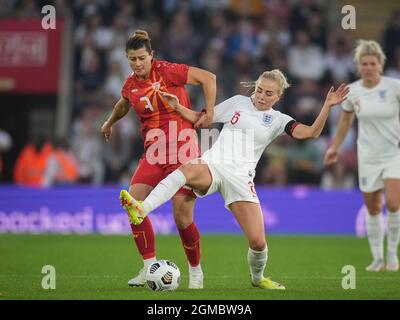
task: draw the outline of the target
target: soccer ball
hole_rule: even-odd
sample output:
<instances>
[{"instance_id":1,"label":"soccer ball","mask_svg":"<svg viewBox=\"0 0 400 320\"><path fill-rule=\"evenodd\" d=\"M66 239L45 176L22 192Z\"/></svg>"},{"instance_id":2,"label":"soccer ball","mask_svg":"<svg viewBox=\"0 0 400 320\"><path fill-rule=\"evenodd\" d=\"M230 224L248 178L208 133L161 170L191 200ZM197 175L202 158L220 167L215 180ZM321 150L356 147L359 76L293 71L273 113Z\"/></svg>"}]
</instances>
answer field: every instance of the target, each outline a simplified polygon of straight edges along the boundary
<instances>
[{"instance_id":1,"label":"soccer ball","mask_svg":"<svg viewBox=\"0 0 400 320\"><path fill-rule=\"evenodd\" d=\"M147 270L145 278L147 285L151 290L156 291L172 291L177 289L179 285L180 279L180 271L176 264L170 261L166 260L158 260L150 265Z\"/></svg>"}]
</instances>

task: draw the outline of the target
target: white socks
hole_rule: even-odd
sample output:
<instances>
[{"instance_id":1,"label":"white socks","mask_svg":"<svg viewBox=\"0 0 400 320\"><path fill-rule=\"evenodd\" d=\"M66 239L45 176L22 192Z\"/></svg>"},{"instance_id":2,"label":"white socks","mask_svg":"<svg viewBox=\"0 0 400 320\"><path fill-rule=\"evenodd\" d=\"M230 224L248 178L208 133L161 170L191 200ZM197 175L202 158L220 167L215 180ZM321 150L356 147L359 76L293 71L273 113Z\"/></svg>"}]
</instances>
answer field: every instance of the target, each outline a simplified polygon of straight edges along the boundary
<instances>
[{"instance_id":1,"label":"white socks","mask_svg":"<svg viewBox=\"0 0 400 320\"><path fill-rule=\"evenodd\" d=\"M388 256L393 255L397 256L397 254L398 246L400 238L400 210L396 211L398 212L388 212L387 223L388 223L387 242L387 252Z\"/></svg>"},{"instance_id":2,"label":"white socks","mask_svg":"<svg viewBox=\"0 0 400 320\"><path fill-rule=\"evenodd\" d=\"M368 239L371 251L374 261L379 260L383 260L384 244L384 226L382 213L376 214L378 215L373 215L367 214L366 221L366 226Z\"/></svg>"},{"instance_id":3,"label":"white socks","mask_svg":"<svg viewBox=\"0 0 400 320\"><path fill-rule=\"evenodd\" d=\"M183 187L186 183L186 178L180 170L176 170L170 174L157 185L143 202L143 206L145 214L147 214L166 202L174 196L179 189Z\"/></svg>"},{"instance_id":4,"label":"white socks","mask_svg":"<svg viewBox=\"0 0 400 320\"><path fill-rule=\"evenodd\" d=\"M202 269L200 264L194 267L191 266L189 262L188 266L189 264L189 272L192 273L202 273Z\"/></svg>"},{"instance_id":5,"label":"white socks","mask_svg":"<svg viewBox=\"0 0 400 320\"><path fill-rule=\"evenodd\" d=\"M268 256L268 248L267 245L263 251L256 251L249 248L247 258L253 283L256 283L260 281L263 277L265 267L267 262Z\"/></svg>"}]
</instances>

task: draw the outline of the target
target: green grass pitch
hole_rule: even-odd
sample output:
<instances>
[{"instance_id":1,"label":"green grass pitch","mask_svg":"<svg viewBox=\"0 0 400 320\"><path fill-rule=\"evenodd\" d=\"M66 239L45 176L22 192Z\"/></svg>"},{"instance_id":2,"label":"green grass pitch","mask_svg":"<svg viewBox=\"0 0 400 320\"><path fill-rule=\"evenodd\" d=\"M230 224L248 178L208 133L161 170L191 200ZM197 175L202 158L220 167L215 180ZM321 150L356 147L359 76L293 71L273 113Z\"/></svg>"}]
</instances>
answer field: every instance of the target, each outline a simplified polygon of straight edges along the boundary
<instances>
[{"instance_id":1,"label":"green grass pitch","mask_svg":"<svg viewBox=\"0 0 400 320\"><path fill-rule=\"evenodd\" d=\"M366 239L340 236L268 236L269 258L265 274L286 286L287 291L267 291L251 287L246 259L247 245L245 238L241 235L202 235L202 265L205 276L205 289L195 291L187 289L188 283L187 264L178 236L157 236L157 244L158 258L174 261L180 268L182 274L180 287L175 292L153 292L146 288L129 288L126 283L138 271L142 264L131 236L71 235L16 235L2 234L0 238L0 300L13 299L83 299L180 300L193 299L197 300L230 299L250 300L267 299L400 299L400 272L389 272L369 273L363 270L370 261L370 255ZM44 265L53 265L56 270L56 290L43 290L41 284L43 275L41 271ZM354 265L356 272L356 289L343 290L342 285L342 268L346 265Z\"/></svg>"}]
</instances>

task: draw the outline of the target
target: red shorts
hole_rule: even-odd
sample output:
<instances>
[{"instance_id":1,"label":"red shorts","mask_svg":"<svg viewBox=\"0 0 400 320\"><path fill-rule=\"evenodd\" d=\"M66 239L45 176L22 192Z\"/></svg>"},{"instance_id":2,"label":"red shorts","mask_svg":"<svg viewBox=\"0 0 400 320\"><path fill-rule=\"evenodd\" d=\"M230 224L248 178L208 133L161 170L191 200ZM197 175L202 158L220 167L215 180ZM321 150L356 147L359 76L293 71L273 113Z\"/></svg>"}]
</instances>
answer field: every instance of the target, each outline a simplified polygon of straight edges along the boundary
<instances>
[{"instance_id":1,"label":"red shorts","mask_svg":"<svg viewBox=\"0 0 400 320\"><path fill-rule=\"evenodd\" d=\"M139 161L138 167L136 169L131 180L130 185L135 184L145 184L150 186L154 188L158 183L171 173L177 169L182 165L181 163L171 164L150 164L146 158L145 153ZM176 192L177 195L187 195L195 198L196 196L193 192L189 187L184 186Z\"/></svg>"}]
</instances>

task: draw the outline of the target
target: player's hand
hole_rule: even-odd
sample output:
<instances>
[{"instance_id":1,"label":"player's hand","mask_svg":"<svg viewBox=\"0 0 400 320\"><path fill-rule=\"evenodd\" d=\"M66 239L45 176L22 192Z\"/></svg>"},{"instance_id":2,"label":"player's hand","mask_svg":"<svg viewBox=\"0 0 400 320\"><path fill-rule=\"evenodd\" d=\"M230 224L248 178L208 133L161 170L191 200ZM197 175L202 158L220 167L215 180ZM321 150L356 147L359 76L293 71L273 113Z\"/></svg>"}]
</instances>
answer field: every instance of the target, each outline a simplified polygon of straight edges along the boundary
<instances>
[{"instance_id":1,"label":"player's hand","mask_svg":"<svg viewBox=\"0 0 400 320\"><path fill-rule=\"evenodd\" d=\"M178 109L179 105L179 99L174 95L170 93L162 91L159 91L159 92L162 96L172 108L176 111Z\"/></svg>"},{"instance_id":2,"label":"player's hand","mask_svg":"<svg viewBox=\"0 0 400 320\"><path fill-rule=\"evenodd\" d=\"M211 116L208 114L204 112L203 112L200 117L194 125L195 130L196 129L201 128L207 128L212 122L212 120L213 116Z\"/></svg>"},{"instance_id":3,"label":"player's hand","mask_svg":"<svg viewBox=\"0 0 400 320\"><path fill-rule=\"evenodd\" d=\"M108 142L112 132L112 126L110 126L107 122L107 120L103 125L101 129L102 134L103 134L106 141L107 142Z\"/></svg>"},{"instance_id":4,"label":"player's hand","mask_svg":"<svg viewBox=\"0 0 400 320\"><path fill-rule=\"evenodd\" d=\"M326 151L324 158L324 164L328 166L329 166L337 162L338 161L338 157L339 155L338 150L331 147Z\"/></svg>"},{"instance_id":5,"label":"player's hand","mask_svg":"<svg viewBox=\"0 0 400 320\"><path fill-rule=\"evenodd\" d=\"M325 102L330 106L332 106L337 105L341 103L346 99L350 89L346 84L341 84L335 92L333 85L327 94Z\"/></svg>"}]
</instances>

